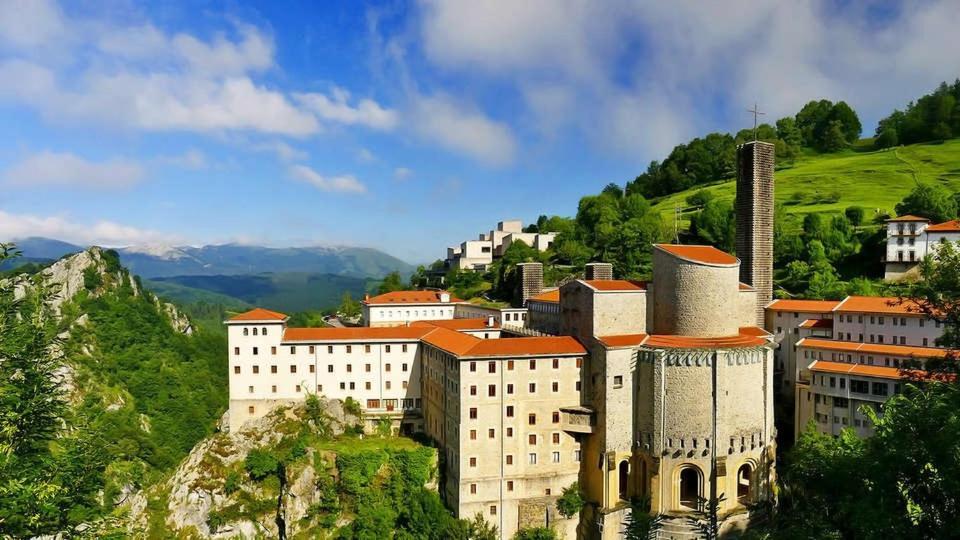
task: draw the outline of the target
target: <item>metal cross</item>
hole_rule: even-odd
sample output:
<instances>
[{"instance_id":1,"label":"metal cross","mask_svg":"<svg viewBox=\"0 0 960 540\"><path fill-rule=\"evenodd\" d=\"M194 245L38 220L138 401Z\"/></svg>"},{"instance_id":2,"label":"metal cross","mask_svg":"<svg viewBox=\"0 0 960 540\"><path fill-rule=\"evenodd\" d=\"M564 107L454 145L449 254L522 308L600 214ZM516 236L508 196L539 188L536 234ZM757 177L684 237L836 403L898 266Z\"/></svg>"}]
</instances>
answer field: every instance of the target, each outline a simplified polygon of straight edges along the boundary
<instances>
[{"instance_id":1,"label":"metal cross","mask_svg":"<svg viewBox=\"0 0 960 540\"><path fill-rule=\"evenodd\" d=\"M754 141L758 140L757 139L758 119L758 115L765 115L766 113L759 110L756 102L753 109L749 109L746 111L753 113L754 117Z\"/></svg>"}]
</instances>

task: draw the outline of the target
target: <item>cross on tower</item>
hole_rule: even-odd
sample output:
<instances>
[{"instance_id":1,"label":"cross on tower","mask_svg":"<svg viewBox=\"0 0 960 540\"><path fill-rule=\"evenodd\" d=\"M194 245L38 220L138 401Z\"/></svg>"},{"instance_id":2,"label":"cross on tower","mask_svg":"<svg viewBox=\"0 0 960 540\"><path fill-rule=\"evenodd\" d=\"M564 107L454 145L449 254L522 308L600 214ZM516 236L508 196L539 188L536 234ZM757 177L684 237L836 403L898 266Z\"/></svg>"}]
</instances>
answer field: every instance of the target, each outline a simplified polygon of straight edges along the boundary
<instances>
[{"instance_id":1,"label":"cross on tower","mask_svg":"<svg viewBox=\"0 0 960 540\"><path fill-rule=\"evenodd\" d=\"M757 139L758 117L760 115L765 115L766 113L759 110L756 102L753 108L746 111L753 113L754 117L754 141L758 140Z\"/></svg>"}]
</instances>

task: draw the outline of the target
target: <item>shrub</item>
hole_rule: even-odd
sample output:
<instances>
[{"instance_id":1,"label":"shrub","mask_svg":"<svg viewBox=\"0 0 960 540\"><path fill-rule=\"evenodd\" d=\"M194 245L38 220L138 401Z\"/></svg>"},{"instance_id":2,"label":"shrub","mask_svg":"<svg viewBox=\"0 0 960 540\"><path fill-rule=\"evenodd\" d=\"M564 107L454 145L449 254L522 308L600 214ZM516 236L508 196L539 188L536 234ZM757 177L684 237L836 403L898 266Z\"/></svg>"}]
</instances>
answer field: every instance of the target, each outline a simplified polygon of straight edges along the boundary
<instances>
[{"instance_id":1,"label":"shrub","mask_svg":"<svg viewBox=\"0 0 960 540\"><path fill-rule=\"evenodd\" d=\"M343 403L343 408L345 412L358 418L362 417L362 411L360 405L356 400L351 397L347 397Z\"/></svg>"},{"instance_id":2,"label":"shrub","mask_svg":"<svg viewBox=\"0 0 960 540\"><path fill-rule=\"evenodd\" d=\"M273 454L265 450L259 449L255 449L249 452L245 460L245 468L251 479L259 481L275 473L279 466L279 462Z\"/></svg>"},{"instance_id":3,"label":"shrub","mask_svg":"<svg viewBox=\"0 0 960 540\"><path fill-rule=\"evenodd\" d=\"M225 480L224 487L224 491L228 496L232 494L238 490L241 479L240 475L236 470L232 470L227 473Z\"/></svg>"},{"instance_id":4,"label":"shrub","mask_svg":"<svg viewBox=\"0 0 960 540\"><path fill-rule=\"evenodd\" d=\"M694 206L703 206L715 198L715 193L702 189L687 197L686 200L687 204Z\"/></svg>"},{"instance_id":5,"label":"shrub","mask_svg":"<svg viewBox=\"0 0 960 540\"><path fill-rule=\"evenodd\" d=\"M551 529L543 527L536 527L534 528L527 528L518 530L516 534L514 535L513 540L557 540L557 533Z\"/></svg>"},{"instance_id":6,"label":"shrub","mask_svg":"<svg viewBox=\"0 0 960 540\"><path fill-rule=\"evenodd\" d=\"M858 206L851 206L846 208L844 213L846 217L849 221L851 225L858 226L862 224L864 220L865 216L865 211L862 207Z\"/></svg>"},{"instance_id":7,"label":"shrub","mask_svg":"<svg viewBox=\"0 0 960 540\"><path fill-rule=\"evenodd\" d=\"M558 499L556 503L557 509L560 514L569 519L579 514L584 504L578 481L563 489L562 495Z\"/></svg>"}]
</instances>

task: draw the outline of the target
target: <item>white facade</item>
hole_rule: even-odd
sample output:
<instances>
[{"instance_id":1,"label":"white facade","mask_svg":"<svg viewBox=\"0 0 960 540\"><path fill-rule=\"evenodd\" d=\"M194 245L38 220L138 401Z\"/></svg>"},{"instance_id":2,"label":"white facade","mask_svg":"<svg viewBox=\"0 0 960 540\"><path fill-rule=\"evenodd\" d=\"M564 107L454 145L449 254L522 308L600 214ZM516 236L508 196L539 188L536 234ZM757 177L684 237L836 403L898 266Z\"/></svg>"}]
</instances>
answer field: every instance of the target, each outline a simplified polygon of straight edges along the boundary
<instances>
[{"instance_id":1,"label":"white facade","mask_svg":"<svg viewBox=\"0 0 960 540\"><path fill-rule=\"evenodd\" d=\"M947 242L955 242L960 241L960 224L956 220L932 225L927 219L914 216L901 216L887 221L886 227L887 237L887 243L885 255L885 279L895 279L900 278L915 268L928 254L932 254L938 245Z\"/></svg>"},{"instance_id":2,"label":"white facade","mask_svg":"<svg viewBox=\"0 0 960 540\"><path fill-rule=\"evenodd\" d=\"M478 240L468 240L455 247L447 247L446 261L448 266L462 270L484 270L492 263L495 258L501 257L506 249L515 241L522 241L529 246L541 251L547 250L552 244L556 237L556 233L524 233L522 220L506 220L498 223L496 229L478 235Z\"/></svg>"},{"instance_id":3,"label":"white facade","mask_svg":"<svg viewBox=\"0 0 960 540\"><path fill-rule=\"evenodd\" d=\"M396 291L372 297L365 298L362 304L362 313L364 326L378 327L383 326L405 326L412 322L428 320L446 320L454 318L455 306L464 302L452 296L448 291Z\"/></svg>"},{"instance_id":4,"label":"white facade","mask_svg":"<svg viewBox=\"0 0 960 540\"><path fill-rule=\"evenodd\" d=\"M466 302L456 304L454 313L454 317L460 319L471 319L492 317L494 322L498 325L506 325L518 327L525 327L527 318L527 309L510 307L504 308L497 308L478 305Z\"/></svg>"}]
</instances>

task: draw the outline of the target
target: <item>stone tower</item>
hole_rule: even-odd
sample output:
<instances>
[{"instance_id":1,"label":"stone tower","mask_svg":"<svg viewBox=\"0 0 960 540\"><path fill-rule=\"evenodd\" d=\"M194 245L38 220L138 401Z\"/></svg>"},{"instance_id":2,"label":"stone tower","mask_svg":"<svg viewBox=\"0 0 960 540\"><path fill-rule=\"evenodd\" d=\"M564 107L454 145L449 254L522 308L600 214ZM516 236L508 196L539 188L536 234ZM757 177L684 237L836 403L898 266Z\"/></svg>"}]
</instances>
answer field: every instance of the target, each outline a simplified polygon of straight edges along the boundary
<instances>
[{"instance_id":1,"label":"stone tower","mask_svg":"<svg viewBox=\"0 0 960 540\"><path fill-rule=\"evenodd\" d=\"M736 253L741 261L739 280L756 289L757 303L757 326L764 327L764 307L772 300L773 272L774 181L775 145L766 142L754 141L740 145L737 150L736 219Z\"/></svg>"},{"instance_id":2,"label":"stone tower","mask_svg":"<svg viewBox=\"0 0 960 540\"><path fill-rule=\"evenodd\" d=\"M543 267L542 263L534 262L520 263L517 265L520 276L521 300L522 306L525 306L528 299L541 293L543 289Z\"/></svg>"},{"instance_id":3,"label":"stone tower","mask_svg":"<svg viewBox=\"0 0 960 540\"><path fill-rule=\"evenodd\" d=\"M593 262L585 264L585 280L613 280L613 268L611 263Z\"/></svg>"}]
</instances>

